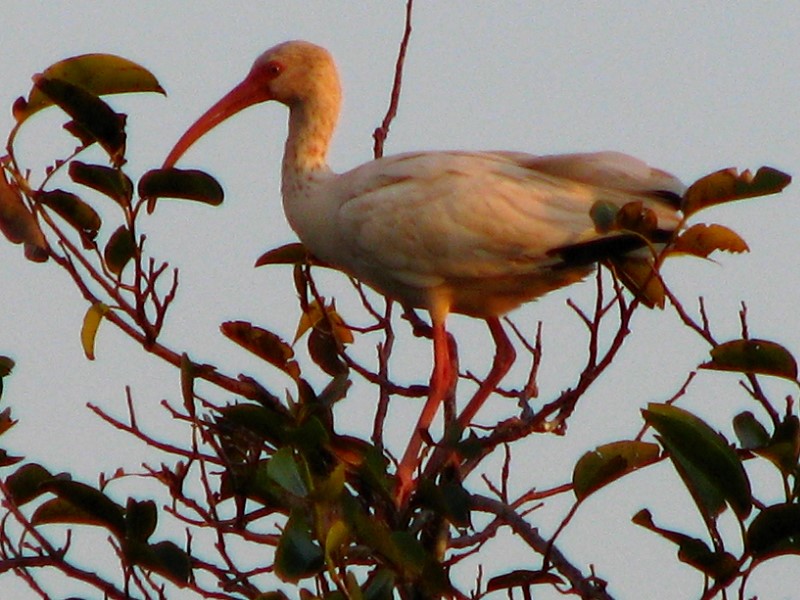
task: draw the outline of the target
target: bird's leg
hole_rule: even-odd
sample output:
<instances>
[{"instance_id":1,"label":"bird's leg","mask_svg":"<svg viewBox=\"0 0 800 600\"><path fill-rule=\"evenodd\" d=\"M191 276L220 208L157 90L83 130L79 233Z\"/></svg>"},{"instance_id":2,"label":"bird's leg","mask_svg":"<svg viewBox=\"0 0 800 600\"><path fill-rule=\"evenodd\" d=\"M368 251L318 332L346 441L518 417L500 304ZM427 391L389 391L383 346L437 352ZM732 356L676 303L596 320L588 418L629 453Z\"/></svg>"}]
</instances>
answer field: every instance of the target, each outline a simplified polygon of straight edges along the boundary
<instances>
[{"instance_id":1,"label":"bird's leg","mask_svg":"<svg viewBox=\"0 0 800 600\"><path fill-rule=\"evenodd\" d=\"M460 439L463 433L486 400L497 387L512 365L516 357L516 353L498 318L493 317L485 319L488 326L496 347L492 366L488 374L455 422L445 431L445 443L438 447L429 460L425 468L424 476L432 476L441 470L442 466L457 460L457 454L453 447Z\"/></svg>"},{"instance_id":2,"label":"bird's leg","mask_svg":"<svg viewBox=\"0 0 800 600\"><path fill-rule=\"evenodd\" d=\"M476 414L488 397L495 389L510 369L516 358L516 353L498 317L489 317L486 321L496 347L492 366L488 374L458 418L457 424L461 431L467 428Z\"/></svg>"},{"instance_id":3,"label":"bird's leg","mask_svg":"<svg viewBox=\"0 0 800 600\"><path fill-rule=\"evenodd\" d=\"M424 438L428 436L428 430L440 406L451 389L456 375L453 365L447 333L444 326L444 322L433 318L432 331L433 336L434 364L429 389L428 398L416 425L411 438L397 470L398 485L395 495L395 499L398 506L403 506L413 490L413 474L419 463L419 454Z\"/></svg>"}]
</instances>

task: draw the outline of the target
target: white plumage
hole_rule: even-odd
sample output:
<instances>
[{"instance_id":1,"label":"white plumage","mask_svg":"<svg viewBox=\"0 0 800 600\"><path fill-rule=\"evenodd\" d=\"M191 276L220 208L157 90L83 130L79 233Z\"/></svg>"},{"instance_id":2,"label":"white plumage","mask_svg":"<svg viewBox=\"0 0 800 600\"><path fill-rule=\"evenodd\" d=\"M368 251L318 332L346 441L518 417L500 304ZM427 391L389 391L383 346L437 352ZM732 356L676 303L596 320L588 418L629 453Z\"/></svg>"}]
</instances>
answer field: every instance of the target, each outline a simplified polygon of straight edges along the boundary
<instances>
[{"instance_id":1,"label":"white plumage","mask_svg":"<svg viewBox=\"0 0 800 600\"><path fill-rule=\"evenodd\" d=\"M675 177L624 154L607 152L539 157L516 152L425 152L401 154L372 161L340 175L327 167L327 150L338 118L341 94L336 66L327 50L306 42L294 41L275 46L258 58L245 79L201 117L180 139L164 164L169 168L205 132L249 105L269 100L280 101L290 109L289 128L282 169L282 190L285 215L302 242L316 257L350 274L394 300L431 312L435 361L429 398L399 469L398 501L403 502L413 488L412 475L417 465L422 438L454 378L444 326L447 313L458 312L486 319L498 347L491 373L458 419L465 428L487 396L507 371L515 356L497 318L522 303L584 277L591 268L585 264L566 266L552 250L599 237L589 212L597 200L621 206L639 199L657 215L659 228L670 230L680 221L675 200L685 189Z\"/></svg>"}]
</instances>

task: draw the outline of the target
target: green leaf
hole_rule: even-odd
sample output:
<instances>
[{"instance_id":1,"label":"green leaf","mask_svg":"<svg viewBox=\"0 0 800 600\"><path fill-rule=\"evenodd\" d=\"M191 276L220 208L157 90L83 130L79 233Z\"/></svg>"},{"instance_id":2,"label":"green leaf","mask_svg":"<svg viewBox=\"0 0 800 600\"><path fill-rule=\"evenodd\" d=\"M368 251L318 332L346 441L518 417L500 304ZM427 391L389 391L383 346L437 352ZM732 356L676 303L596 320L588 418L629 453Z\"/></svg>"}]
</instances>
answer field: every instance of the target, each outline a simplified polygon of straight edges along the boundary
<instances>
[{"instance_id":1,"label":"green leaf","mask_svg":"<svg viewBox=\"0 0 800 600\"><path fill-rule=\"evenodd\" d=\"M220 327L223 334L236 343L283 371L294 379L298 379L300 375L300 369L298 363L293 359L294 353L291 347L276 334L264 329L243 321L224 322Z\"/></svg>"},{"instance_id":2,"label":"green leaf","mask_svg":"<svg viewBox=\"0 0 800 600\"><path fill-rule=\"evenodd\" d=\"M745 539L748 550L758 559L764 559L783 554L800 554L800 504L778 504L766 508L758 514L748 528Z\"/></svg>"},{"instance_id":3,"label":"green leaf","mask_svg":"<svg viewBox=\"0 0 800 600\"><path fill-rule=\"evenodd\" d=\"M128 263L136 254L137 249L135 241L130 231L125 225L121 225L111 236L103 251L103 255L106 266L112 273L119 277Z\"/></svg>"},{"instance_id":4,"label":"green leaf","mask_svg":"<svg viewBox=\"0 0 800 600\"><path fill-rule=\"evenodd\" d=\"M306 247L299 241L294 243L290 243L268 251L260 256L255 263L256 267L274 264L305 264L310 262L311 256Z\"/></svg>"},{"instance_id":5,"label":"green leaf","mask_svg":"<svg viewBox=\"0 0 800 600\"><path fill-rule=\"evenodd\" d=\"M0 229L9 241L15 244L24 244L26 258L35 262L45 262L48 258L48 247L43 234L36 219L27 207L17 186L12 184L7 178L5 170L0 169Z\"/></svg>"},{"instance_id":6,"label":"green leaf","mask_svg":"<svg viewBox=\"0 0 800 600\"><path fill-rule=\"evenodd\" d=\"M764 427L749 410L736 415L733 420L733 424L734 430L742 448L748 450L752 450L766 446L769 441L770 436Z\"/></svg>"},{"instance_id":7,"label":"green leaf","mask_svg":"<svg viewBox=\"0 0 800 600\"><path fill-rule=\"evenodd\" d=\"M677 238L671 248L671 252L688 254L704 258L716 251L723 251L735 253L741 253L750 251L748 245L739 235L729 228L716 224L696 224L681 233Z\"/></svg>"},{"instance_id":8,"label":"green leaf","mask_svg":"<svg viewBox=\"0 0 800 600\"><path fill-rule=\"evenodd\" d=\"M343 552L349 546L351 535L350 529L343 520L337 518L330 526L325 537L325 548L324 552L326 564L330 570L336 569L336 562Z\"/></svg>"},{"instance_id":9,"label":"green leaf","mask_svg":"<svg viewBox=\"0 0 800 600\"><path fill-rule=\"evenodd\" d=\"M326 476L315 479L314 484L313 499L328 502L336 501L342 494L344 490L346 481L346 469L344 463L337 463L336 467Z\"/></svg>"},{"instance_id":10,"label":"green leaf","mask_svg":"<svg viewBox=\"0 0 800 600\"><path fill-rule=\"evenodd\" d=\"M392 531L390 535L390 540L392 544L396 549L395 561L397 565L407 577L415 579L421 576L427 564L431 559L419 540L410 531Z\"/></svg>"},{"instance_id":11,"label":"green leaf","mask_svg":"<svg viewBox=\"0 0 800 600\"><path fill-rule=\"evenodd\" d=\"M574 468L572 477L573 489L577 499L581 501L595 491L629 473L656 460L659 455L659 448L657 444L635 441L620 441L599 446L594 450L586 453L579 459Z\"/></svg>"},{"instance_id":12,"label":"green leaf","mask_svg":"<svg viewBox=\"0 0 800 600\"><path fill-rule=\"evenodd\" d=\"M50 191L43 191L36 194L36 200L42 204L49 207L78 231L85 240L93 241L96 237L101 224L101 220L97 212L79 197L72 193L58 189Z\"/></svg>"},{"instance_id":13,"label":"green leaf","mask_svg":"<svg viewBox=\"0 0 800 600\"><path fill-rule=\"evenodd\" d=\"M294 583L301 579L312 576L320 572L324 565L324 556L322 550L312 537L309 525L296 510L291 515L281 536L275 554L275 572L282 580Z\"/></svg>"},{"instance_id":14,"label":"green leaf","mask_svg":"<svg viewBox=\"0 0 800 600\"><path fill-rule=\"evenodd\" d=\"M608 201L601 200L595 202L590 209L590 216L595 226L597 232L603 234L608 233L614 229L616 224L616 216L620 209L618 204Z\"/></svg>"},{"instance_id":15,"label":"green leaf","mask_svg":"<svg viewBox=\"0 0 800 600\"><path fill-rule=\"evenodd\" d=\"M729 504L739 518L743 519L749 514L752 504L750 483L740 459L722 435L714 431L702 420L685 410L666 404L651 403L643 413L646 422L660 434L659 440L667 451L681 477L701 511L712 518L717 516L724 508L725 503Z\"/></svg>"},{"instance_id":16,"label":"green leaf","mask_svg":"<svg viewBox=\"0 0 800 600\"><path fill-rule=\"evenodd\" d=\"M305 418L303 422L287 431L287 440L305 456L318 454L323 447L326 446L329 440L329 436L327 428L317 416L312 415Z\"/></svg>"},{"instance_id":17,"label":"green leaf","mask_svg":"<svg viewBox=\"0 0 800 600\"><path fill-rule=\"evenodd\" d=\"M342 594L342 600L364 600L364 596L355 574L351 571L347 571L345 574L346 588L346 594L338 591L333 594ZM335 597L331 597L331 600L335 600Z\"/></svg>"},{"instance_id":18,"label":"green leaf","mask_svg":"<svg viewBox=\"0 0 800 600\"><path fill-rule=\"evenodd\" d=\"M35 85L77 123L83 131L97 141L108 154L113 165L118 166L124 163L124 158L126 141L125 126L125 116L114 111L103 101L95 95L80 87L60 79L52 79L45 76L40 76L35 81Z\"/></svg>"},{"instance_id":19,"label":"green leaf","mask_svg":"<svg viewBox=\"0 0 800 600\"><path fill-rule=\"evenodd\" d=\"M791 182L791 176L776 169L764 166L758 169L754 177L747 169L740 174L735 168L724 169L706 176L692 184L685 193L682 206L682 211L687 217L707 207L736 200L768 195L780 192Z\"/></svg>"},{"instance_id":20,"label":"green leaf","mask_svg":"<svg viewBox=\"0 0 800 600\"><path fill-rule=\"evenodd\" d=\"M17 506L21 506L46 492L46 490L42 489L42 485L52 480L53 476L47 469L40 465L35 463L29 463L21 467L6 479L6 485L10 493L12 499Z\"/></svg>"},{"instance_id":21,"label":"green leaf","mask_svg":"<svg viewBox=\"0 0 800 600\"><path fill-rule=\"evenodd\" d=\"M153 75L140 65L118 56L107 54L86 54L61 60L47 68L40 76L51 79L59 79L81 88L97 96L122 93L149 92L165 93ZM27 100L15 103L14 116L19 123L38 111L54 103L34 85Z\"/></svg>"},{"instance_id":22,"label":"green leaf","mask_svg":"<svg viewBox=\"0 0 800 600\"><path fill-rule=\"evenodd\" d=\"M94 352L96 336L101 322L103 318L110 310L108 306L101 302L98 302L89 307L83 321L81 332L81 342L85 355L88 360L94 360L95 357Z\"/></svg>"},{"instance_id":23,"label":"green leaf","mask_svg":"<svg viewBox=\"0 0 800 600\"><path fill-rule=\"evenodd\" d=\"M308 483L296 461L293 450L289 447L283 447L276 451L267 463L267 473L272 480L279 484L282 488L298 497L306 497L310 492Z\"/></svg>"},{"instance_id":24,"label":"green leaf","mask_svg":"<svg viewBox=\"0 0 800 600\"><path fill-rule=\"evenodd\" d=\"M129 498L126 506L125 515L126 539L133 540L140 542L146 542L155 530L157 523L157 509L155 504L152 500L138 501L132 498Z\"/></svg>"},{"instance_id":25,"label":"green leaf","mask_svg":"<svg viewBox=\"0 0 800 600\"><path fill-rule=\"evenodd\" d=\"M121 170L101 165L87 164L73 159L69 166L69 175L74 182L95 190L107 196L115 201L123 208L130 206L133 192L133 185L130 179Z\"/></svg>"},{"instance_id":26,"label":"green leaf","mask_svg":"<svg viewBox=\"0 0 800 600\"><path fill-rule=\"evenodd\" d=\"M157 169L149 171L143 175L138 184L138 192L141 197L148 199L148 211L153 212L156 198L170 198L191 200L215 206L221 205L224 198L224 192L217 180L210 175L200 170L187 170L170 168L168 169Z\"/></svg>"},{"instance_id":27,"label":"green leaf","mask_svg":"<svg viewBox=\"0 0 800 600\"><path fill-rule=\"evenodd\" d=\"M271 444L277 446L285 440L289 427L288 419L283 415L262 405L247 403L239 403L219 409L221 415L220 426L231 424L255 433Z\"/></svg>"},{"instance_id":28,"label":"green leaf","mask_svg":"<svg viewBox=\"0 0 800 600\"><path fill-rule=\"evenodd\" d=\"M39 506L32 519L33 524L50 523L78 523L102 526L108 529L118 537L123 539L125 532L125 524L122 508L98 490L82 483L66 480L52 479L41 486L44 490L55 494L58 498Z\"/></svg>"},{"instance_id":29,"label":"green leaf","mask_svg":"<svg viewBox=\"0 0 800 600\"><path fill-rule=\"evenodd\" d=\"M389 569L383 568L379 568L371 575L364 591L364 600L393 600L396 577L394 573Z\"/></svg>"},{"instance_id":30,"label":"green leaf","mask_svg":"<svg viewBox=\"0 0 800 600\"><path fill-rule=\"evenodd\" d=\"M788 350L779 344L770 341L758 339L739 339L720 344L711 350L711 361L701 364L700 368L715 370L770 375L784 378L797 382L798 368L796 360Z\"/></svg>"}]
</instances>

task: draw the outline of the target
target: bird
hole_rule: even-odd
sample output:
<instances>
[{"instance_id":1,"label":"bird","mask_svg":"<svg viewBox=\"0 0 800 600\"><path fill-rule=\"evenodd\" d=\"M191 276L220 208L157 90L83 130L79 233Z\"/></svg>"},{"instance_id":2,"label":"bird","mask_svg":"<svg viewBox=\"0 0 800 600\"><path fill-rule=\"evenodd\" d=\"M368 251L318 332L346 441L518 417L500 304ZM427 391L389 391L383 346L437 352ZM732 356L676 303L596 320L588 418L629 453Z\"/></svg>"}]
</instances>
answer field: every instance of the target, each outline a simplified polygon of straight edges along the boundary
<instances>
[{"instance_id":1,"label":"bird","mask_svg":"<svg viewBox=\"0 0 800 600\"><path fill-rule=\"evenodd\" d=\"M686 188L677 177L628 155L609 151L541 156L509 151L444 151L410 152L379 158L342 173L332 172L327 160L329 145L339 118L342 94L336 63L328 50L309 42L294 40L276 45L259 56L244 79L195 121L173 147L162 167L169 170L205 133L249 106L273 100L289 107L288 130L281 170L281 191L286 219L305 247L317 259L344 272L404 306L429 312L434 357L428 396L396 472L395 501L403 505L415 489L414 475L421 463L420 453L434 418L458 376L445 325L448 314L457 313L485 320L496 347L490 371L458 417L457 425L464 430L515 361L515 351L499 320L508 312L551 291L584 279L594 269L593 258L574 260L558 250L609 238L611 234L599 231L589 213L597 203L619 207L638 202L657 219L657 230L669 234L681 223L680 200Z\"/></svg>"}]
</instances>

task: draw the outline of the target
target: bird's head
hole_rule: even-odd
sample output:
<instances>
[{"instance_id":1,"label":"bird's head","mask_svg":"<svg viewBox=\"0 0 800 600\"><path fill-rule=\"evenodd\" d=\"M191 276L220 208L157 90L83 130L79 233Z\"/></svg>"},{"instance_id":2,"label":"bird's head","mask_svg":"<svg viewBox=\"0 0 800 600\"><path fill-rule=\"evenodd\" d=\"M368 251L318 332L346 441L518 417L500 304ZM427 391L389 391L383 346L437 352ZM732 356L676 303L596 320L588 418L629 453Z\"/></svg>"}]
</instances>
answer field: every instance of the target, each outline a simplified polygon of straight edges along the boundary
<instances>
[{"instance_id":1,"label":"bird's head","mask_svg":"<svg viewBox=\"0 0 800 600\"><path fill-rule=\"evenodd\" d=\"M272 100L280 102L291 108L324 98L334 102L337 110L340 94L339 80L334 61L328 50L305 41L289 41L271 48L257 58L247 76L227 94L203 114L184 134L176 144L165 161L164 168L172 167L178 160L200 137L225 120L252 105Z\"/></svg>"}]
</instances>

